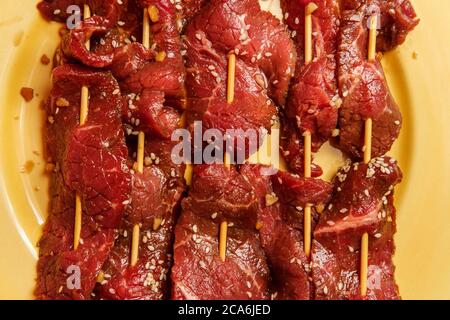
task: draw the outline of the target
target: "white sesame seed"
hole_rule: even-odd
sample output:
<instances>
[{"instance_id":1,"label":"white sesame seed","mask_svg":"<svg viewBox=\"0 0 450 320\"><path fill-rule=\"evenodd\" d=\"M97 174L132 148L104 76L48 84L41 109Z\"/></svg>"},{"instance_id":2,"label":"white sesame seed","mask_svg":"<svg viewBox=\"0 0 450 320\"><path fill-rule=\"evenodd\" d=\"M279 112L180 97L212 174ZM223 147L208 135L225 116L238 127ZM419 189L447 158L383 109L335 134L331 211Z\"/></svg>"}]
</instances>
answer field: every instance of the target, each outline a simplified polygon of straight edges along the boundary
<instances>
[{"instance_id":1,"label":"white sesame seed","mask_svg":"<svg viewBox=\"0 0 450 320\"><path fill-rule=\"evenodd\" d=\"M328 290L327 286L324 286L323 291L324 294L327 295L329 291Z\"/></svg>"}]
</instances>

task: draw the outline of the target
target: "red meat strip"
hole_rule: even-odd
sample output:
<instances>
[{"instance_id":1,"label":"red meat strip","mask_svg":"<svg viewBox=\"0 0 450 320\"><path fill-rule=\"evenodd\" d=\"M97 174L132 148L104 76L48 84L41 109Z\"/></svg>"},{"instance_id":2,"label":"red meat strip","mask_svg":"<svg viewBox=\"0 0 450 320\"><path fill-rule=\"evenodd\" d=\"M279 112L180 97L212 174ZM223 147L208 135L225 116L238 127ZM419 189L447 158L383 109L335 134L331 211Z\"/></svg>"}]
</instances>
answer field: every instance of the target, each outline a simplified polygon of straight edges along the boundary
<instances>
[{"instance_id":1,"label":"red meat strip","mask_svg":"<svg viewBox=\"0 0 450 320\"><path fill-rule=\"evenodd\" d=\"M383 34L379 39L382 50L394 46L393 41L397 44L403 42L407 32L413 28L416 23L411 23L401 28L402 22L394 20L400 19L402 10L411 17L410 21L418 22L412 9L404 0L402 5L397 6L398 1L365 1L356 8L343 11L341 26L338 57L339 79L339 87L343 101L339 116L340 134L334 145L356 160L363 158L364 132L364 121L369 118L373 119L372 140L372 153L374 157L381 156L390 150L400 131L402 123L402 117L398 107L393 98L388 87L382 67L378 60L372 61L367 61L368 43L368 19L373 14L378 2L382 4L380 8ZM344 7L355 6L355 1L344 1ZM400 28L396 34L397 24ZM393 16L391 12L396 12Z\"/></svg>"}]
</instances>

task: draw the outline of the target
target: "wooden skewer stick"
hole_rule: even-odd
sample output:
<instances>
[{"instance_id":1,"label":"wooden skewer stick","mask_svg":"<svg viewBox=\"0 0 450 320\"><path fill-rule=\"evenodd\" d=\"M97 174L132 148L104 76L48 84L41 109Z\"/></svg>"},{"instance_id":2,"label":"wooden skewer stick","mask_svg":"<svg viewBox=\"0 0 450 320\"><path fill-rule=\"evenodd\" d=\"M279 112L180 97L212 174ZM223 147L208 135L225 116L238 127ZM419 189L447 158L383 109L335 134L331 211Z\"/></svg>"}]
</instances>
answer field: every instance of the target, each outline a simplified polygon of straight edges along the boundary
<instances>
[{"instance_id":1,"label":"wooden skewer stick","mask_svg":"<svg viewBox=\"0 0 450 320\"><path fill-rule=\"evenodd\" d=\"M227 237L227 233L228 225L227 221L223 221L220 226L219 237L219 255L220 259L224 262L226 258ZM230 162L230 156L228 152L225 152L224 157L224 164L225 168L230 169L231 167Z\"/></svg>"},{"instance_id":2,"label":"wooden skewer stick","mask_svg":"<svg viewBox=\"0 0 450 320\"><path fill-rule=\"evenodd\" d=\"M80 242L81 235L82 221L82 204L80 195L77 192L76 197L75 213L74 236L74 250L77 250L78 246ZM87 86L82 86L81 91L80 114L80 125L84 125L86 121L88 115L89 101L89 90ZM84 19L88 19L91 15L90 9L88 5L84 5L84 10L83 15ZM90 40L87 40L86 45L87 50L90 50Z\"/></svg>"},{"instance_id":3,"label":"wooden skewer stick","mask_svg":"<svg viewBox=\"0 0 450 320\"><path fill-rule=\"evenodd\" d=\"M160 227L162 224L162 219L160 217L156 217L153 222L153 231L157 231Z\"/></svg>"},{"instance_id":4,"label":"wooden skewer stick","mask_svg":"<svg viewBox=\"0 0 450 320\"><path fill-rule=\"evenodd\" d=\"M312 47L312 14L318 7L315 3L311 2L306 6L305 11L305 64L309 64L312 60L313 56ZM306 204L304 212L304 251L307 257L310 257L311 249L311 204ZM307 178L311 177L311 162L312 158L311 147L312 141L311 132L307 131L304 134L304 176Z\"/></svg>"},{"instance_id":5,"label":"wooden skewer stick","mask_svg":"<svg viewBox=\"0 0 450 320\"><path fill-rule=\"evenodd\" d=\"M310 258L311 248L311 204L307 203L305 207L304 214L304 251L306 256ZM311 177L311 133L308 131L304 133L304 174L305 178Z\"/></svg>"},{"instance_id":6,"label":"wooden skewer stick","mask_svg":"<svg viewBox=\"0 0 450 320\"><path fill-rule=\"evenodd\" d=\"M140 234L140 228L139 224L135 224L133 228L132 242L131 249L131 266L133 266L137 263L138 259L139 250ZM148 8L144 8L143 11L142 44L147 49L151 48L150 47L150 17ZM145 141L145 134L141 131L138 135L137 160L137 171L142 174L144 170L144 159L145 151L144 153ZM157 10L156 7L151 10Z\"/></svg>"},{"instance_id":7,"label":"wooden skewer stick","mask_svg":"<svg viewBox=\"0 0 450 320\"><path fill-rule=\"evenodd\" d=\"M305 64L309 64L312 60L312 14L316 9L317 11L318 7L315 3L311 2L306 6L305 11Z\"/></svg>"},{"instance_id":8,"label":"wooden skewer stick","mask_svg":"<svg viewBox=\"0 0 450 320\"><path fill-rule=\"evenodd\" d=\"M234 99L235 75L236 58L235 54L231 52L228 56L228 64L227 87L227 103L229 104L233 103ZM227 221L223 221L220 226L219 243L219 253L220 259L224 262L226 258L227 234L228 225ZM231 167L231 161L229 153L225 150L224 159L224 164L225 168L230 169Z\"/></svg>"},{"instance_id":9,"label":"wooden skewer stick","mask_svg":"<svg viewBox=\"0 0 450 320\"><path fill-rule=\"evenodd\" d=\"M139 252L140 232L140 228L139 224L135 224L133 227L132 239L131 252L131 257L130 262L131 266L135 266L138 260Z\"/></svg>"},{"instance_id":10,"label":"wooden skewer stick","mask_svg":"<svg viewBox=\"0 0 450 320\"><path fill-rule=\"evenodd\" d=\"M135 224L133 228L132 240L131 249L131 256L130 263L132 267L137 263L139 252L140 232L140 228L139 224ZM142 174L144 167L144 152L145 140L145 136L144 132L139 132L138 137L137 160L137 171Z\"/></svg>"},{"instance_id":11,"label":"wooden skewer stick","mask_svg":"<svg viewBox=\"0 0 450 320\"><path fill-rule=\"evenodd\" d=\"M360 266L360 293L362 297L366 296L367 292L368 259L368 252L369 240L368 233L364 233L361 239ZM368 60L371 61L375 60L376 54L377 21L377 16L373 15L370 19L369 46L368 44ZM364 151L364 163L368 164L371 160L372 138L372 119L368 118L365 123L365 135L364 142L365 140Z\"/></svg>"},{"instance_id":12,"label":"wooden skewer stick","mask_svg":"<svg viewBox=\"0 0 450 320\"><path fill-rule=\"evenodd\" d=\"M234 53L230 53L228 56L228 67L227 88L227 103L229 104L233 103L234 99L235 76L236 58L236 57Z\"/></svg>"},{"instance_id":13,"label":"wooden skewer stick","mask_svg":"<svg viewBox=\"0 0 450 320\"><path fill-rule=\"evenodd\" d=\"M224 164L225 168L230 169L231 167L231 161L229 153L226 151L225 150L224 159Z\"/></svg>"},{"instance_id":14,"label":"wooden skewer stick","mask_svg":"<svg viewBox=\"0 0 450 320\"><path fill-rule=\"evenodd\" d=\"M150 47L150 27L149 16L147 8L146 8L144 9L143 10L143 23L142 42L143 46L147 49L151 48Z\"/></svg>"},{"instance_id":15,"label":"wooden skewer stick","mask_svg":"<svg viewBox=\"0 0 450 320\"><path fill-rule=\"evenodd\" d=\"M186 161L185 165L185 169L184 176L185 182L187 186L191 186L192 182L193 169L193 165L189 162ZM182 112L184 113L182 114L179 122L179 127L183 128L186 127L186 121L187 123L186 116L186 112Z\"/></svg>"},{"instance_id":16,"label":"wooden skewer stick","mask_svg":"<svg viewBox=\"0 0 450 320\"><path fill-rule=\"evenodd\" d=\"M186 163L185 171L184 176L185 181L187 186L191 186L192 184L193 166L191 163Z\"/></svg>"},{"instance_id":17,"label":"wooden skewer stick","mask_svg":"<svg viewBox=\"0 0 450 320\"><path fill-rule=\"evenodd\" d=\"M223 263L224 262L225 262L226 257L227 241L227 235L228 223L225 221L223 221L220 225L219 245L219 256Z\"/></svg>"},{"instance_id":18,"label":"wooden skewer stick","mask_svg":"<svg viewBox=\"0 0 450 320\"><path fill-rule=\"evenodd\" d=\"M137 170L139 173L143 173L144 165L144 158L145 138L145 133L141 131L138 135L138 139L137 156Z\"/></svg>"}]
</instances>

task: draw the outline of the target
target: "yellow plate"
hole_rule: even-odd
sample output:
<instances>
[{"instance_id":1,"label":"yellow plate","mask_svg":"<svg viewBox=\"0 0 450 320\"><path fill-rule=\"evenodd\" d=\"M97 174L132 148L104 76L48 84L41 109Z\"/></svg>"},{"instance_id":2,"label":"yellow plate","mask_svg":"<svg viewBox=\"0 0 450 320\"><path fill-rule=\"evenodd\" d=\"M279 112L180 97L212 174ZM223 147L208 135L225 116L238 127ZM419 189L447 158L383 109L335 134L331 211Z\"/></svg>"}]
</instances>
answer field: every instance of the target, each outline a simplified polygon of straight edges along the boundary
<instances>
[{"instance_id":1,"label":"yellow plate","mask_svg":"<svg viewBox=\"0 0 450 320\"><path fill-rule=\"evenodd\" d=\"M387 55L383 61L392 91L401 107L405 120L405 125L392 153L400 162L406 177L397 192L398 223L396 263L396 277L404 299L450 299L450 196L450 146L446 139L450 139L449 119L450 45L448 38L450 27L447 16L450 11L450 0L415 0L414 4L422 22L401 48ZM48 198L48 182L44 173L45 161L42 157L42 139L41 128L45 120L39 105L49 92L50 78L50 66L43 66L39 61L43 53L51 57L58 41L58 24L43 22L35 9L36 0L2 0L0 4L0 85L0 176L0 299L31 299L35 280L36 244L46 215ZM331 176L342 159L338 153L327 146L319 155L319 162L329 169L327 176ZM19 94L20 88L26 86L33 87L38 95L31 103L25 103ZM20 173L25 164L30 168L31 161L35 164L30 173ZM413 59L413 51L418 53L417 59ZM273 0L274 8L278 1Z\"/></svg>"}]
</instances>

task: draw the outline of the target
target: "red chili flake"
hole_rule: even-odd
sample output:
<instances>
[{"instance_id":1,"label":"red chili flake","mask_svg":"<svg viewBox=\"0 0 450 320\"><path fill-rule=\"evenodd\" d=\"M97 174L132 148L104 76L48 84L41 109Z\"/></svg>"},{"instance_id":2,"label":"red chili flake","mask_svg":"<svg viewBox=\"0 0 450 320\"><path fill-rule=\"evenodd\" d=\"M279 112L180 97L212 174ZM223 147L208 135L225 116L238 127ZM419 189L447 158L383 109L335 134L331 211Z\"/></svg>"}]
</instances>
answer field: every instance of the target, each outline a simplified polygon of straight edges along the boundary
<instances>
[{"instance_id":1,"label":"red chili flake","mask_svg":"<svg viewBox=\"0 0 450 320\"><path fill-rule=\"evenodd\" d=\"M42 64L47 65L49 64L51 60L50 59L47 55L43 54L40 60Z\"/></svg>"},{"instance_id":2,"label":"red chili flake","mask_svg":"<svg viewBox=\"0 0 450 320\"><path fill-rule=\"evenodd\" d=\"M27 103L33 99L34 95L34 90L31 88L23 87L20 92L20 93Z\"/></svg>"}]
</instances>

